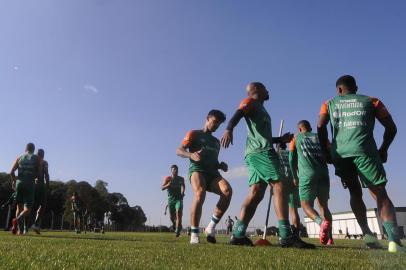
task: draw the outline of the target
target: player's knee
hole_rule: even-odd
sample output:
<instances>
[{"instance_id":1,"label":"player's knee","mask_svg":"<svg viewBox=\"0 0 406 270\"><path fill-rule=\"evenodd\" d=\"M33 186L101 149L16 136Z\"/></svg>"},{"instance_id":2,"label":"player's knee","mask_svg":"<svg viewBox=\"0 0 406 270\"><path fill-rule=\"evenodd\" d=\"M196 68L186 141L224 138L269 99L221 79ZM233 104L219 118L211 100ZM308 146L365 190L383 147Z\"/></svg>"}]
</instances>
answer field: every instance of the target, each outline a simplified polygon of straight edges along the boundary
<instances>
[{"instance_id":1,"label":"player's knee","mask_svg":"<svg viewBox=\"0 0 406 270\"><path fill-rule=\"evenodd\" d=\"M200 203L204 201L205 199L205 191L201 190L199 190L195 192L195 200Z\"/></svg>"},{"instance_id":2,"label":"player's knee","mask_svg":"<svg viewBox=\"0 0 406 270\"><path fill-rule=\"evenodd\" d=\"M226 198L231 200L232 194L233 192L231 187L229 186L224 190L223 191L223 196Z\"/></svg>"}]
</instances>

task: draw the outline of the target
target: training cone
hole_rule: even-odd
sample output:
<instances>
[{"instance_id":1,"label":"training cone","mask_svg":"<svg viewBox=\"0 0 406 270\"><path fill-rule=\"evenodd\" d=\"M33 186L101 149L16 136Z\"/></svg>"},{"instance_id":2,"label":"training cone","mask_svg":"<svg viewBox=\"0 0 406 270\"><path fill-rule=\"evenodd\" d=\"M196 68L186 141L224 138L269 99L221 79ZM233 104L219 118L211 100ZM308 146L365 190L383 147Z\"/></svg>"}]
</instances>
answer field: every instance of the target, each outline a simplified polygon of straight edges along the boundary
<instances>
[{"instance_id":1,"label":"training cone","mask_svg":"<svg viewBox=\"0 0 406 270\"><path fill-rule=\"evenodd\" d=\"M271 244L268 240L264 239L260 238L262 239L260 239L255 242L255 246L270 246Z\"/></svg>"}]
</instances>

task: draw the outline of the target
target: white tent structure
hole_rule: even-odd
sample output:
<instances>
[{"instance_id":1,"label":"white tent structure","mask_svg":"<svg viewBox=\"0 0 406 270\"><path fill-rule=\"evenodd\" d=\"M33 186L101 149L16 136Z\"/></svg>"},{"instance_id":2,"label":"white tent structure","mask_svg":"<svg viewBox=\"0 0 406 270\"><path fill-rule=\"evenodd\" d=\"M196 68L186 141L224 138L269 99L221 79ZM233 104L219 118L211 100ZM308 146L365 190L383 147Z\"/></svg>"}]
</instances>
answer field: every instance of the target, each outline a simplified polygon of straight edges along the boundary
<instances>
[{"instance_id":1,"label":"white tent structure","mask_svg":"<svg viewBox=\"0 0 406 270\"><path fill-rule=\"evenodd\" d=\"M344 212L333 213L333 237L337 239L352 238L359 238L362 236L362 232L354 215L352 211ZM367 211L368 224L373 233L375 233L379 239L384 238L385 233L381 219L378 217L377 208L369 209ZM406 207L397 207L396 210L397 220L401 235L405 236L406 222ZM307 232L310 238L319 238L319 233L320 227L313 221L310 218L306 217L304 219L306 224Z\"/></svg>"}]
</instances>

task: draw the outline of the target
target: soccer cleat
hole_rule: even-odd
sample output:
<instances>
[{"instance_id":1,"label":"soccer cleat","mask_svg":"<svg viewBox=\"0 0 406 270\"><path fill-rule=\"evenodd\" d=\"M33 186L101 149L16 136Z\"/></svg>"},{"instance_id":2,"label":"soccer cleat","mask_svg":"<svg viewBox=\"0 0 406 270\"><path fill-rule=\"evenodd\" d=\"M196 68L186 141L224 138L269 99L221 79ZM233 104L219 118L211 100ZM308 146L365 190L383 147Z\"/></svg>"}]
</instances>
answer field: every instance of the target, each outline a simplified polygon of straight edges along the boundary
<instances>
[{"instance_id":1,"label":"soccer cleat","mask_svg":"<svg viewBox=\"0 0 406 270\"><path fill-rule=\"evenodd\" d=\"M31 226L31 229L36 232L36 234L40 234L40 227L38 225L34 224Z\"/></svg>"},{"instance_id":2,"label":"soccer cleat","mask_svg":"<svg viewBox=\"0 0 406 270\"><path fill-rule=\"evenodd\" d=\"M331 238L330 237L327 243L327 246L330 246L334 245L334 240Z\"/></svg>"},{"instance_id":3,"label":"soccer cleat","mask_svg":"<svg viewBox=\"0 0 406 270\"><path fill-rule=\"evenodd\" d=\"M308 249L315 249L315 245L307 243L303 241L298 237L294 235L290 235L292 236L282 239L280 239L280 244L282 248L289 248Z\"/></svg>"},{"instance_id":4,"label":"soccer cleat","mask_svg":"<svg viewBox=\"0 0 406 270\"><path fill-rule=\"evenodd\" d=\"M216 230L210 230L206 228L205 230L206 238L208 243L216 244L215 231Z\"/></svg>"},{"instance_id":5,"label":"soccer cleat","mask_svg":"<svg viewBox=\"0 0 406 270\"><path fill-rule=\"evenodd\" d=\"M190 243L191 245L195 245L200 244L200 240L198 236L194 237L191 237Z\"/></svg>"},{"instance_id":6,"label":"soccer cleat","mask_svg":"<svg viewBox=\"0 0 406 270\"><path fill-rule=\"evenodd\" d=\"M242 238L237 238L233 236L232 236L230 241L230 245L248 246L254 246L253 241L252 243L251 239L246 236L245 236Z\"/></svg>"},{"instance_id":7,"label":"soccer cleat","mask_svg":"<svg viewBox=\"0 0 406 270\"><path fill-rule=\"evenodd\" d=\"M374 236L369 234L365 234L364 237L364 242L367 248L372 249L381 249L383 248L381 244L379 243L378 239Z\"/></svg>"},{"instance_id":8,"label":"soccer cleat","mask_svg":"<svg viewBox=\"0 0 406 270\"><path fill-rule=\"evenodd\" d=\"M11 232L12 234L16 235L17 233L18 222L16 218L15 217L12 221L12 225Z\"/></svg>"},{"instance_id":9,"label":"soccer cleat","mask_svg":"<svg viewBox=\"0 0 406 270\"><path fill-rule=\"evenodd\" d=\"M406 253L406 249L401 243L393 242L395 241L390 241L389 244L388 248L388 252L393 253Z\"/></svg>"},{"instance_id":10,"label":"soccer cleat","mask_svg":"<svg viewBox=\"0 0 406 270\"><path fill-rule=\"evenodd\" d=\"M207 234L206 240L207 238L207 242L212 244L216 244L216 238L214 236L208 235Z\"/></svg>"},{"instance_id":11,"label":"soccer cleat","mask_svg":"<svg viewBox=\"0 0 406 270\"><path fill-rule=\"evenodd\" d=\"M323 221L320 227L320 233L319 238L320 236L320 242L322 245L326 245L329 239L330 224L331 223L327 221Z\"/></svg>"}]
</instances>

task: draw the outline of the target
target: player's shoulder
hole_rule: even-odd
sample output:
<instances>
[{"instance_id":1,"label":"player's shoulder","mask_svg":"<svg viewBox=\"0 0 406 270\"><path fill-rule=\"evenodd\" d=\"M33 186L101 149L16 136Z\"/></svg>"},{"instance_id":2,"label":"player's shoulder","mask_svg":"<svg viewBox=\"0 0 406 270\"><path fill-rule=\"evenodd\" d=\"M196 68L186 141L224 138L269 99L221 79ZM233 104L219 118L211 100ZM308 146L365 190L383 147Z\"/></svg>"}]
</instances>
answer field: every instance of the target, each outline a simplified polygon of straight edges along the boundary
<instances>
[{"instance_id":1,"label":"player's shoulder","mask_svg":"<svg viewBox=\"0 0 406 270\"><path fill-rule=\"evenodd\" d=\"M246 106L253 104L257 101L256 100L250 97L246 98L244 98L240 103L240 108Z\"/></svg>"},{"instance_id":2,"label":"player's shoulder","mask_svg":"<svg viewBox=\"0 0 406 270\"><path fill-rule=\"evenodd\" d=\"M172 178L172 176L165 176L164 179L166 181L173 179Z\"/></svg>"},{"instance_id":3,"label":"player's shoulder","mask_svg":"<svg viewBox=\"0 0 406 270\"><path fill-rule=\"evenodd\" d=\"M43 166L48 167L48 162L46 160L42 160L42 162Z\"/></svg>"}]
</instances>

